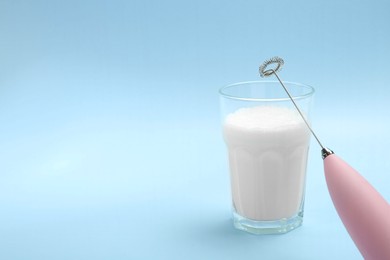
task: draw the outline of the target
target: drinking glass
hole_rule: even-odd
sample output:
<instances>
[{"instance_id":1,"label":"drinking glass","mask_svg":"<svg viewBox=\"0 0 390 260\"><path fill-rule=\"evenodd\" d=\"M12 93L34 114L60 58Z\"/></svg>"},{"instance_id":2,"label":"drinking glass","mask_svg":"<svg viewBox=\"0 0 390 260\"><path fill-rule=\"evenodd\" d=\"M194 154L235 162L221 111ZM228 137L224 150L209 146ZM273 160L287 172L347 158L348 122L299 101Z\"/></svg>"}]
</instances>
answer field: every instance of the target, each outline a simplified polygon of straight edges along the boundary
<instances>
[{"instance_id":1,"label":"drinking glass","mask_svg":"<svg viewBox=\"0 0 390 260\"><path fill-rule=\"evenodd\" d=\"M303 220L306 172L310 138L310 132L291 101L278 81L252 81L237 83L223 87L219 90L222 119L223 137L227 147L230 173L231 190L234 226L238 229L257 234L272 234L285 233L301 226ZM285 85L307 121L310 125L310 108L314 92L314 88L310 86L291 82L284 82Z\"/></svg>"}]
</instances>

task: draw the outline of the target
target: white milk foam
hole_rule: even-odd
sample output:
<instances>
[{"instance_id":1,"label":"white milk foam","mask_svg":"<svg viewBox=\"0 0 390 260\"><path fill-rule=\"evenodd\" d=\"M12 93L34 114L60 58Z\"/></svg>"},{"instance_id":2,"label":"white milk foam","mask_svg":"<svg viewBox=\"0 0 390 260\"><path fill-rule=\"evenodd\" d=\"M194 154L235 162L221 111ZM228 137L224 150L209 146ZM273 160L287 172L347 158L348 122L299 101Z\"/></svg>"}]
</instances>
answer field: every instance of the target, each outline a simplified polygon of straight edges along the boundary
<instances>
[{"instance_id":1,"label":"white milk foam","mask_svg":"<svg viewBox=\"0 0 390 260\"><path fill-rule=\"evenodd\" d=\"M310 137L310 132L300 116L295 110L274 106L259 106L250 108L242 108L226 117L223 128L225 141L228 147L233 203L235 211L240 215L249 219L261 221L278 220L291 217L298 213L303 202L306 168Z\"/></svg>"}]
</instances>

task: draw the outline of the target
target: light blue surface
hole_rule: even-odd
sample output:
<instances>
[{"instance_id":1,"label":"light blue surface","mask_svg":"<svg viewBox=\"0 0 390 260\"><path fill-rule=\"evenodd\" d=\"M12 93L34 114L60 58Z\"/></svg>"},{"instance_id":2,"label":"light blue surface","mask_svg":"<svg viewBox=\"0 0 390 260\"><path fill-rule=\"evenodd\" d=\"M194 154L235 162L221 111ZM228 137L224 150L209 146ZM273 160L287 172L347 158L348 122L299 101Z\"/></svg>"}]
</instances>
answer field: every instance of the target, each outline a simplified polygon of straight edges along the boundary
<instances>
[{"instance_id":1,"label":"light blue surface","mask_svg":"<svg viewBox=\"0 0 390 260\"><path fill-rule=\"evenodd\" d=\"M220 132L217 88L234 82L258 79L257 67L265 59L278 54L287 61L280 75L283 79L313 85L316 89L316 101L313 110L314 128L323 142L358 170L390 201L390 163L388 149L390 142L389 34L390 4L386 1L108 1L34 1L2 0L0 4L0 259L362 259L341 223L333 207L326 188L318 145L312 142L308 172L304 223L301 228L282 236L253 236L233 229L230 214L230 195L226 153Z\"/></svg>"}]
</instances>

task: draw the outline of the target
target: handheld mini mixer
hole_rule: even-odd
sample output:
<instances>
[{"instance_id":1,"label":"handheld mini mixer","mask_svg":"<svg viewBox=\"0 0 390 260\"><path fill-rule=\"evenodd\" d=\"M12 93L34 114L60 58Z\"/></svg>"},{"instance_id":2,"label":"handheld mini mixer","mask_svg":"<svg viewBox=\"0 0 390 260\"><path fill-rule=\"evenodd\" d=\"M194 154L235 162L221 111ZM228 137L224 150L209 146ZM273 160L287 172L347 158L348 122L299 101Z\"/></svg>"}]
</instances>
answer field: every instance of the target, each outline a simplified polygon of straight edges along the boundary
<instances>
[{"instance_id":1,"label":"handheld mini mixer","mask_svg":"<svg viewBox=\"0 0 390 260\"><path fill-rule=\"evenodd\" d=\"M259 68L260 76L265 77L275 75L304 121L311 132L321 147L321 151L324 162L324 170L328 189L335 207L343 223L354 242L365 259L390 259L390 204L377 192L373 186L368 183L360 174L329 149L323 146L312 129L277 73L285 62L278 56L264 62ZM268 68L272 63L276 67Z\"/></svg>"}]
</instances>

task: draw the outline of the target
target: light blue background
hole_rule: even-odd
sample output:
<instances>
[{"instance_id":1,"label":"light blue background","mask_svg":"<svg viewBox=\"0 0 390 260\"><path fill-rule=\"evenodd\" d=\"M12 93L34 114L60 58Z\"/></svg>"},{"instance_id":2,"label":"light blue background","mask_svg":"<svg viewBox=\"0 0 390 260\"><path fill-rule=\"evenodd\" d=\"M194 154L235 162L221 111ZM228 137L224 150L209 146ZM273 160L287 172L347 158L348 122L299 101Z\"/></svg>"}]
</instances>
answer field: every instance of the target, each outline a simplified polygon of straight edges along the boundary
<instances>
[{"instance_id":1,"label":"light blue background","mask_svg":"<svg viewBox=\"0 0 390 260\"><path fill-rule=\"evenodd\" d=\"M334 209L325 184L319 147L313 141L308 169L304 225L295 231L279 236L253 236L233 229L230 214L230 195L226 151L220 132L218 88L229 83L258 79L257 68L263 60L276 55L283 57L286 63L280 75L283 79L309 84L316 88L316 100L313 109L313 126L323 142L358 170L390 201L390 160L388 151L390 126L389 84L390 58L390 5L388 1L214 1L100 0L36 1L2 0L0 4L0 259L362 259L341 223Z\"/></svg>"}]
</instances>

